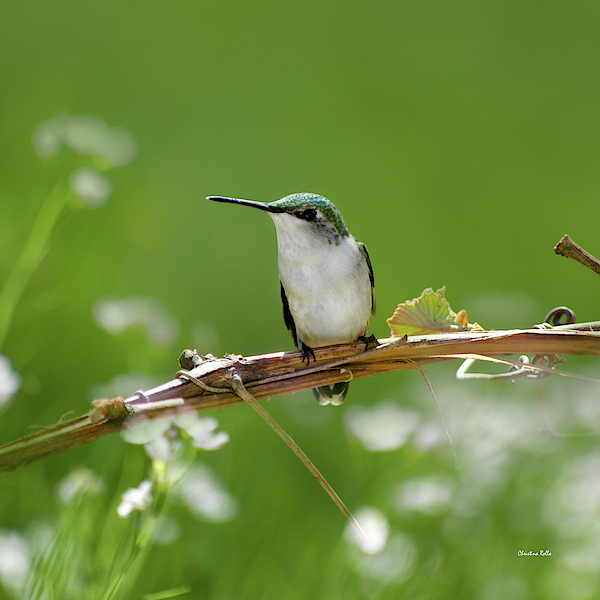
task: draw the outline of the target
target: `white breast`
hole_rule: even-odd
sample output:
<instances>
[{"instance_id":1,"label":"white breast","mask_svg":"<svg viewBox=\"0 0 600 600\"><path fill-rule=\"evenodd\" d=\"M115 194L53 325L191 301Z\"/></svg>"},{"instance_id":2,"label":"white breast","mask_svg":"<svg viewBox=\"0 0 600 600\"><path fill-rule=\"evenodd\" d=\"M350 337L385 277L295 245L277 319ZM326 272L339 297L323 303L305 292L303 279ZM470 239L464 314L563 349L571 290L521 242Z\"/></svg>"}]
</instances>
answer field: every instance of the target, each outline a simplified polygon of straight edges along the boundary
<instances>
[{"instance_id":1,"label":"white breast","mask_svg":"<svg viewBox=\"0 0 600 600\"><path fill-rule=\"evenodd\" d=\"M298 340L311 347L354 341L367 330L371 311L371 286L368 266L355 238L350 235L331 242L316 235L311 225L285 213L271 214L277 229L279 275L287 296L290 310L295 323Z\"/></svg>"}]
</instances>

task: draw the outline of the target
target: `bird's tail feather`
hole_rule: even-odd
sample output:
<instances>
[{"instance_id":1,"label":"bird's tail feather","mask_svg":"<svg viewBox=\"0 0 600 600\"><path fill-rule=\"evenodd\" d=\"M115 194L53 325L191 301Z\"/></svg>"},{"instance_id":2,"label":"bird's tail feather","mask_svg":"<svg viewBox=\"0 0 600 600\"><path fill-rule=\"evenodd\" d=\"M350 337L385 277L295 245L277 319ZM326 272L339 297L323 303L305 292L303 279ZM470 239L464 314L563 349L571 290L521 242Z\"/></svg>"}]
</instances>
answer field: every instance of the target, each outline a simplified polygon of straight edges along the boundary
<instances>
[{"instance_id":1,"label":"bird's tail feather","mask_svg":"<svg viewBox=\"0 0 600 600\"><path fill-rule=\"evenodd\" d=\"M317 388L313 388L313 392L320 405L326 405L331 404L335 406L342 404L347 394L349 386L349 382L340 382L335 384L323 386Z\"/></svg>"}]
</instances>

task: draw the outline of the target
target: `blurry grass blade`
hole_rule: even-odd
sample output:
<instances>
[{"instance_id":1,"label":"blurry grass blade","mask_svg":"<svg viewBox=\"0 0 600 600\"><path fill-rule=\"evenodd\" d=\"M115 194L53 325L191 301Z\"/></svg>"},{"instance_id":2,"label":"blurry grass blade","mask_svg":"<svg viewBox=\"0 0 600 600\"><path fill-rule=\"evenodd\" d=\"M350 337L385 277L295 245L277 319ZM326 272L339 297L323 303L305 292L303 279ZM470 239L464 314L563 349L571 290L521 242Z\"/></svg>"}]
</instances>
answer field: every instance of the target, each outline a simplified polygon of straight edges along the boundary
<instances>
[{"instance_id":1,"label":"blurry grass blade","mask_svg":"<svg viewBox=\"0 0 600 600\"><path fill-rule=\"evenodd\" d=\"M172 598L178 596L191 592L191 586L184 585L179 587L168 590L163 591L149 594L143 596L143 600L163 600L168 598Z\"/></svg>"},{"instance_id":2,"label":"blurry grass blade","mask_svg":"<svg viewBox=\"0 0 600 600\"><path fill-rule=\"evenodd\" d=\"M11 323L14 312L24 289L29 280L44 258L49 248L49 239L53 228L62 210L69 199L70 194L63 184L57 184L44 201L41 207L24 248L7 280L5 285L0 293L0 348L2 346Z\"/></svg>"}]
</instances>

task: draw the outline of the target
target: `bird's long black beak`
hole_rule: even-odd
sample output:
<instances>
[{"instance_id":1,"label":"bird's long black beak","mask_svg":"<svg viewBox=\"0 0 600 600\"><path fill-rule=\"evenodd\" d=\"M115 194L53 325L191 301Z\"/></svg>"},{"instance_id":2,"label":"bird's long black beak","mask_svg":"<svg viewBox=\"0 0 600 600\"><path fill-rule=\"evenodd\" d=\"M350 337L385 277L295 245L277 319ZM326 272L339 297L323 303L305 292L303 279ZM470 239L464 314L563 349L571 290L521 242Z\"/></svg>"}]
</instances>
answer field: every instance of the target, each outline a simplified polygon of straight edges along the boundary
<instances>
[{"instance_id":1,"label":"bird's long black beak","mask_svg":"<svg viewBox=\"0 0 600 600\"><path fill-rule=\"evenodd\" d=\"M249 200L228 197L214 196L209 196L205 199L212 201L230 203L248 206L260 209L261 210L272 213L277 213L284 212L283 209L275 207L267 203Z\"/></svg>"}]
</instances>

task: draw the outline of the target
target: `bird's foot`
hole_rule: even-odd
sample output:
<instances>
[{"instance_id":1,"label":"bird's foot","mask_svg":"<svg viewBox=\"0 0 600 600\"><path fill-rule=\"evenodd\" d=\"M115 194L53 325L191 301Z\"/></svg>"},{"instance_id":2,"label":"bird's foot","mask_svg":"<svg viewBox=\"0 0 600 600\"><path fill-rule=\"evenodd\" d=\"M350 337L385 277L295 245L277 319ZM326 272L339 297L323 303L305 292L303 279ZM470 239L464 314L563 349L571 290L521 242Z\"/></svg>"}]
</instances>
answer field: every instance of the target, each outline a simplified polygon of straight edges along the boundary
<instances>
[{"instance_id":1,"label":"bird's foot","mask_svg":"<svg viewBox=\"0 0 600 600\"><path fill-rule=\"evenodd\" d=\"M371 348L373 348L379 345L379 341L374 334L372 334L368 337L362 335L358 337L358 341L362 341L366 344L365 351L365 352Z\"/></svg>"},{"instance_id":2,"label":"bird's foot","mask_svg":"<svg viewBox=\"0 0 600 600\"><path fill-rule=\"evenodd\" d=\"M310 363L310 358L312 357L313 362L316 362L316 358L313 349L308 346L304 343L300 341L300 348L299 348L302 354L303 359L302 361L303 363L305 359L307 363L307 367Z\"/></svg>"}]
</instances>

